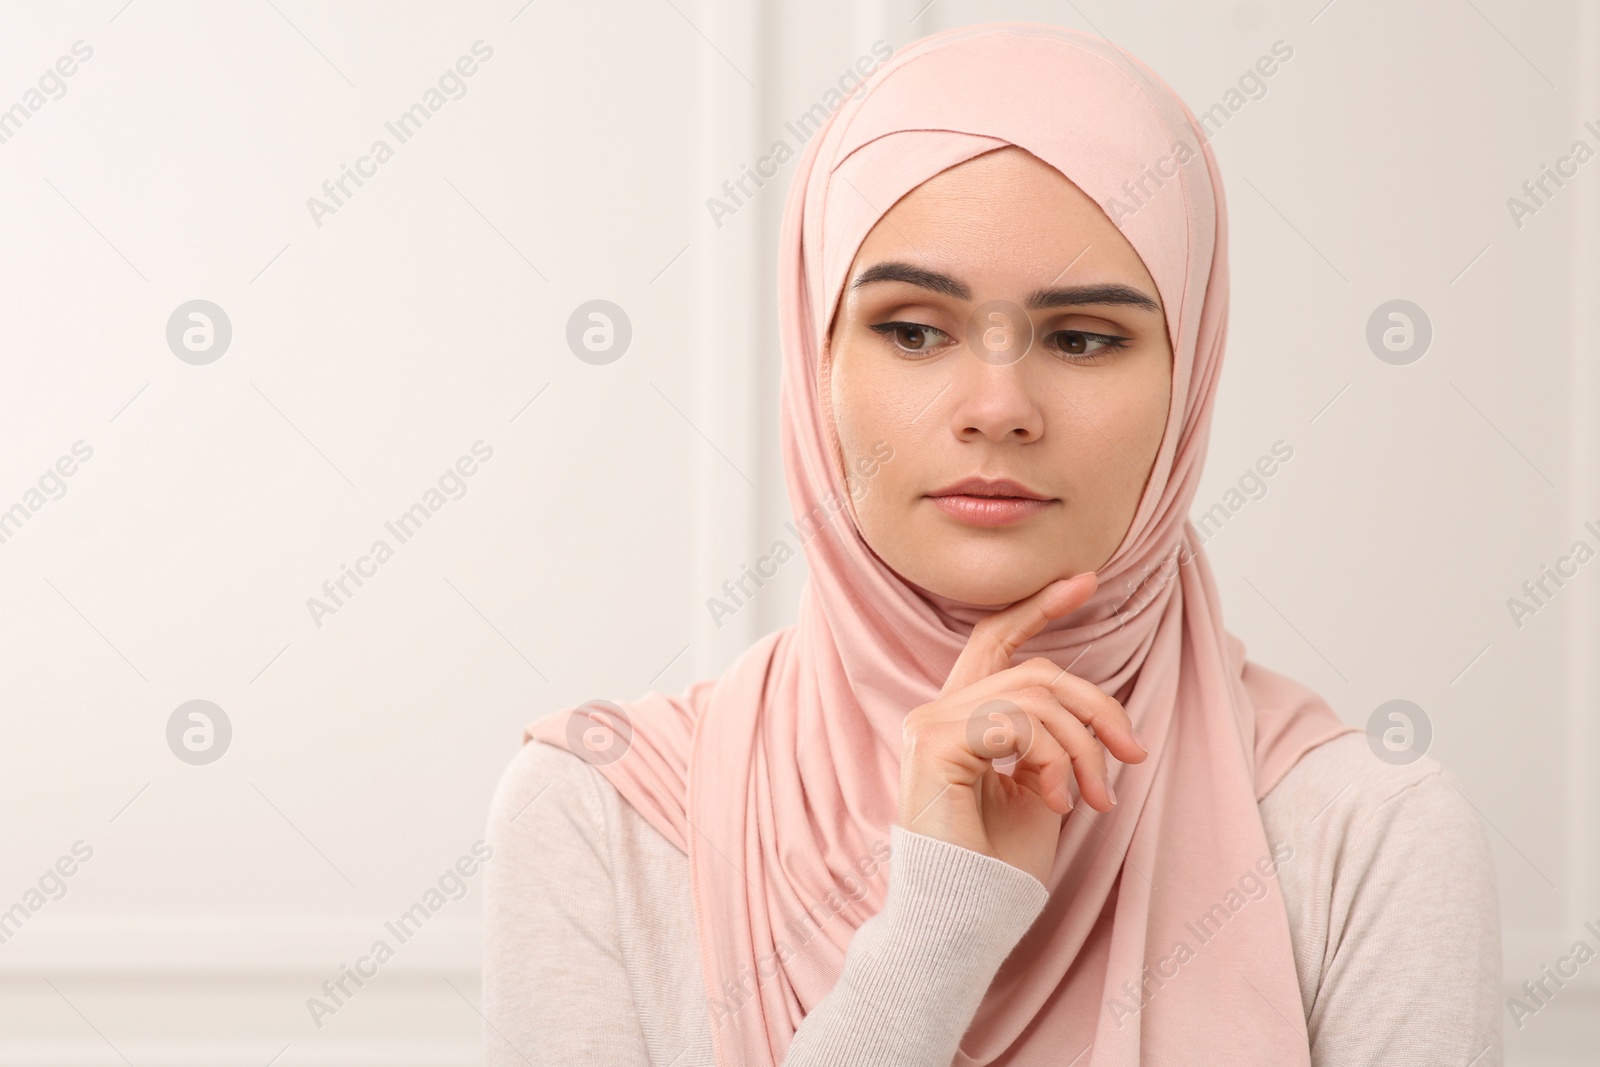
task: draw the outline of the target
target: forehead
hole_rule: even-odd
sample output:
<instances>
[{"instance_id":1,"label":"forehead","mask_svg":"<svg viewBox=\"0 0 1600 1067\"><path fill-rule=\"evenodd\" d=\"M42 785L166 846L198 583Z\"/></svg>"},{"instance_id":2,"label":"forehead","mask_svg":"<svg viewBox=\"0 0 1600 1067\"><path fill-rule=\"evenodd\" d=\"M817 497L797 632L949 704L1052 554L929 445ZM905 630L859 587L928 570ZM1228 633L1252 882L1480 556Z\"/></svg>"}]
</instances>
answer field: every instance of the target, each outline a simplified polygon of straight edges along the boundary
<instances>
[{"instance_id":1,"label":"forehead","mask_svg":"<svg viewBox=\"0 0 1600 1067\"><path fill-rule=\"evenodd\" d=\"M1015 145L949 167L909 191L872 226L852 261L847 284L876 263L891 259L921 265L966 280L979 289L1036 287L1053 284L1117 281L1136 287L1160 303L1155 284L1137 251L1096 202L1058 170Z\"/></svg>"}]
</instances>

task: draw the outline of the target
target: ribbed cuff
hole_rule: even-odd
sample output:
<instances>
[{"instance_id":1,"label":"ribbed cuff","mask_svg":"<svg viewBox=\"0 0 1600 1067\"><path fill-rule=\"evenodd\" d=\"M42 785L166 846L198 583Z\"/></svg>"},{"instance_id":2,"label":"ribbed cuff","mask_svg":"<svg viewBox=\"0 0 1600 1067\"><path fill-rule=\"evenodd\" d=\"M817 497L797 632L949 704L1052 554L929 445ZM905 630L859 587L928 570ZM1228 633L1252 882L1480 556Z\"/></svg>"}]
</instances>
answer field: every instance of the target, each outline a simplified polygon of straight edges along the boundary
<instances>
[{"instance_id":1,"label":"ribbed cuff","mask_svg":"<svg viewBox=\"0 0 1600 1067\"><path fill-rule=\"evenodd\" d=\"M1049 892L1035 877L998 859L894 825L891 829L890 878L884 907L855 932L826 1020L818 1019L796 1063L836 1065L885 1062L948 1065L996 972L1049 900Z\"/></svg>"},{"instance_id":2,"label":"ribbed cuff","mask_svg":"<svg viewBox=\"0 0 1600 1067\"><path fill-rule=\"evenodd\" d=\"M943 840L914 832L897 824L891 827L891 872L885 905L886 925L896 934L913 932L920 947L919 956L933 957L992 975L1031 926L1048 901L1049 891L1035 877L1003 861Z\"/></svg>"}]
</instances>

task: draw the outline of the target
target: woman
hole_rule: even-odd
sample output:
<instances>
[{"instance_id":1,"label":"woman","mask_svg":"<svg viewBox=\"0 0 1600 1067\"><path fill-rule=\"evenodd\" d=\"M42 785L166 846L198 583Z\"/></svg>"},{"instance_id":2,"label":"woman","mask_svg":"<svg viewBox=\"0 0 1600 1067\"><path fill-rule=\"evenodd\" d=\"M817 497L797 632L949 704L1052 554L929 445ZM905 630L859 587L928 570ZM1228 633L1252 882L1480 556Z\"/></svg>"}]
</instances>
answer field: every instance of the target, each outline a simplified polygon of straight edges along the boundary
<instances>
[{"instance_id":1,"label":"woman","mask_svg":"<svg viewBox=\"0 0 1600 1067\"><path fill-rule=\"evenodd\" d=\"M796 623L759 641L721 677L623 706L574 708L533 722L494 799L486 906L486 1041L490 1063L808 1065L1499 1064L1499 935L1493 867L1478 818L1432 759L1390 765L1307 688L1253 663L1223 626L1216 588L1188 513L1200 474L1223 350L1228 302L1225 210L1216 164L1188 110L1154 74L1097 38L1049 26L1001 24L952 30L916 42L871 76L812 140L799 162L782 232L783 458L811 572Z\"/></svg>"}]
</instances>

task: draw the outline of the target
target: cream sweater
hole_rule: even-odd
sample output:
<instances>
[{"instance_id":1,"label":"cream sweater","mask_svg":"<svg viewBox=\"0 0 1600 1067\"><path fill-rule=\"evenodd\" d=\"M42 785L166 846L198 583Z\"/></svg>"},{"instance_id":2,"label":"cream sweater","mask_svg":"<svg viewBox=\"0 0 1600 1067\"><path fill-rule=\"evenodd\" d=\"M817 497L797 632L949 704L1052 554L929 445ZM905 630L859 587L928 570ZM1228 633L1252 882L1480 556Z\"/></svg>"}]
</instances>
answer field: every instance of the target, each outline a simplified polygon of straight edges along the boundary
<instances>
[{"instance_id":1,"label":"cream sweater","mask_svg":"<svg viewBox=\"0 0 1600 1067\"><path fill-rule=\"evenodd\" d=\"M1286 906L1305 1016L1283 1022L1304 1029L1314 1067L1501 1067L1499 914L1493 863L1479 817L1438 763L1426 757L1402 767L1375 759L1363 734L1348 734L1320 746L1301 759L1259 805L1269 845L1287 841L1294 852L1276 871ZM494 851L485 873L484 1001L486 1062L491 1066L713 1067L710 1013L701 977L687 858L629 805L594 767L563 750L537 742L522 746L499 781L486 835ZM803 1020L782 1067L948 1067L994 973L1043 908L1049 893L1037 879L1003 861L895 826L891 830L889 883L884 907L850 938L842 980ZM1053 1067L1065 1067L1080 1050L1070 1048Z\"/></svg>"}]
</instances>

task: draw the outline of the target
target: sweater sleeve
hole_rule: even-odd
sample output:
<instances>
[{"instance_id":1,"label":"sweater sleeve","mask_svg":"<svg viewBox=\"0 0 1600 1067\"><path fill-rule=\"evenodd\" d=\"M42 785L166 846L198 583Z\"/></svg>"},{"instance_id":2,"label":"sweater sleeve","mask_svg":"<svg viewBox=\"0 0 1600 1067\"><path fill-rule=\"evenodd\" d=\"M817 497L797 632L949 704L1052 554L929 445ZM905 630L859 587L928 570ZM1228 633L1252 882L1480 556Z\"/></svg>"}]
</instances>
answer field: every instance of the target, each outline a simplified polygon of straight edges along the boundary
<instances>
[{"instance_id":1,"label":"sweater sleeve","mask_svg":"<svg viewBox=\"0 0 1600 1067\"><path fill-rule=\"evenodd\" d=\"M839 983L803 1018L782 1067L853 1067L865 1063L892 1063L900 1067L947 1067L998 969L1049 900L1047 888L1029 874L998 859L894 825L891 829L891 865L885 905L852 935Z\"/></svg>"},{"instance_id":2,"label":"sweater sleeve","mask_svg":"<svg viewBox=\"0 0 1600 1067\"><path fill-rule=\"evenodd\" d=\"M622 929L616 891L628 872L612 870L619 857L643 858L627 840L607 840L613 807L623 803L596 770L569 753L545 744L527 744L512 761L494 794L487 838L494 850L484 883L484 1061L491 1067L598 1062L626 1067L710 1065L709 1014L702 995L691 996L703 1014L676 1033L658 1033L643 1024L627 946L650 944L652 931ZM998 968L1044 907L1049 893L1036 878L1000 860L896 826L891 828L888 887L883 908L852 934L840 980L802 1020L782 1067L893 1063L902 1067L947 1067ZM668 943L682 936L692 947L692 930L655 930ZM678 976L681 981L701 982L696 973Z\"/></svg>"},{"instance_id":3,"label":"sweater sleeve","mask_svg":"<svg viewBox=\"0 0 1600 1067\"><path fill-rule=\"evenodd\" d=\"M1351 734L1311 751L1262 802L1263 820L1271 840L1287 840L1294 848L1293 858L1281 868L1314 1067L1363 1067L1374 1064L1500 1067L1502 1060L1500 927L1495 872L1482 817L1441 765L1426 756L1407 766L1393 766L1374 757L1363 734Z\"/></svg>"}]
</instances>

